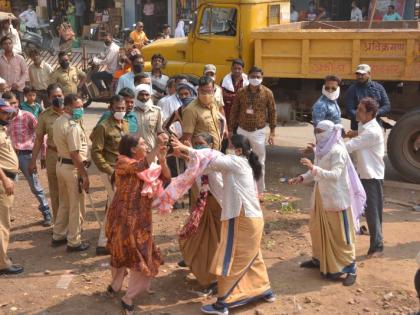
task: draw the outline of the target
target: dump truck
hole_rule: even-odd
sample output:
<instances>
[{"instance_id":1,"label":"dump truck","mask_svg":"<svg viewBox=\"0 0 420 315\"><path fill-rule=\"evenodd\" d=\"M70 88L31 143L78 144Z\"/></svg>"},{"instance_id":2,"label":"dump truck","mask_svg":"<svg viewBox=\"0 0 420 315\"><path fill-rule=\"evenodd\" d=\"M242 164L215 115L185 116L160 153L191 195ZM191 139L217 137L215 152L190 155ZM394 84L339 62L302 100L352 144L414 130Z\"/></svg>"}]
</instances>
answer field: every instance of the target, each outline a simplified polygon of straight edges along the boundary
<instances>
[{"instance_id":1,"label":"dump truck","mask_svg":"<svg viewBox=\"0 0 420 315\"><path fill-rule=\"evenodd\" d=\"M311 107L319 96L324 77L331 74L337 75L343 79L342 95L339 101L345 118L346 114L342 100L346 89L355 79L354 72L358 64L369 64L372 68L372 78L382 83L386 89L391 100L392 110L388 117L392 129L388 138L387 153L392 165L408 180L420 183L420 150L416 150L415 143L420 136L420 30L418 21L397 21L393 22L371 21L359 22L341 21L319 21L290 23L290 1L244 0L203 0L198 8L195 22L186 38L159 40L145 47L142 51L147 61L155 53L161 53L168 61L165 71L168 75L185 74L193 76L202 76L204 65L211 63L216 65L219 80L229 73L232 60L236 58L243 58L247 70L254 65L261 67L264 71L265 84L272 89L280 106L280 112L287 116L292 115L299 120L310 121Z\"/></svg>"}]
</instances>

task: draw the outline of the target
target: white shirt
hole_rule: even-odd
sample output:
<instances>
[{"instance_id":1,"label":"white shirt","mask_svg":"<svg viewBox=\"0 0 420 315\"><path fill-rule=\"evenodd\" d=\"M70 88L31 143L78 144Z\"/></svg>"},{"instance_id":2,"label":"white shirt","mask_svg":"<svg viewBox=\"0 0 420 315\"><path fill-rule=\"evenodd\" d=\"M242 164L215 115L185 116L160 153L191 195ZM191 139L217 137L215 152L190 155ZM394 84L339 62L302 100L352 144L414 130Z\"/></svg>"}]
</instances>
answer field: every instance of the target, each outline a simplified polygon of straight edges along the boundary
<instances>
[{"instance_id":1,"label":"white shirt","mask_svg":"<svg viewBox=\"0 0 420 315\"><path fill-rule=\"evenodd\" d=\"M363 15L361 9L358 8L358 7L351 9L351 21L356 21L360 22L363 21Z\"/></svg>"},{"instance_id":2,"label":"white shirt","mask_svg":"<svg viewBox=\"0 0 420 315\"><path fill-rule=\"evenodd\" d=\"M318 185L322 201L323 207L325 211L339 211L347 209L351 206L348 172L347 171L347 165L349 156L343 143L339 143L334 145L330 151L320 159L316 158L314 163L315 165L313 171L310 170L302 176L305 182L315 181ZM314 207L314 196L312 196L312 207Z\"/></svg>"},{"instance_id":3,"label":"white shirt","mask_svg":"<svg viewBox=\"0 0 420 315\"><path fill-rule=\"evenodd\" d=\"M219 204L221 206L222 206L223 194L223 178L221 173L217 172L204 172L203 176L204 175L207 175L209 180L209 190L210 192ZM199 189L200 191L201 189L202 182L200 176L196 180L197 185Z\"/></svg>"},{"instance_id":4,"label":"white shirt","mask_svg":"<svg viewBox=\"0 0 420 315\"><path fill-rule=\"evenodd\" d=\"M299 17L299 13L295 10L294 12L293 10L290 14L290 22L297 22Z\"/></svg>"},{"instance_id":5,"label":"white shirt","mask_svg":"<svg viewBox=\"0 0 420 315\"><path fill-rule=\"evenodd\" d=\"M50 76L53 71L52 67L47 63L43 61L42 61L39 67L38 67L33 64L30 65L28 71L31 84L36 90L45 90L47 89Z\"/></svg>"},{"instance_id":6,"label":"white shirt","mask_svg":"<svg viewBox=\"0 0 420 315\"><path fill-rule=\"evenodd\" d=\"M243 156L229 155L220 155L211 162L207 168L209 170L221 172L223 179L223 188L222 209L221 220L228 220L239 216L243 207L245 214L246 217L259 218L263 216L259 201L255 182L253 176L253 172L247 159Z\"/></svg>"},{"instance_id":7,"label":"white shirt","mask_svg":"<svg viewBox=\"0 0 420 315\"><path fill-rule=\"evenodd\" d=\"M158 103L157 106L161 108L162 113L162 117L164 122L169 119L174 112L182 105L178 97L177 98L177 94L173 94L173 95L163 97ZM171 125L171 131L175 132L175 134L179 137L183 136L182 135L182 128L180 122L176 122Z\"/></svg>"},{"instance_id":8,"label":"white shirt","mask_svg":"<svg viewBox=\"0 0 420 315\"><path fill-rule=\"evenodd\" d=\"M38 28L39 24L38 23L38 18L36 12L33 10L26 10L19 15L19 18L24 21L26 26L32 28Z\"/></svg>"},{"instance_id":9,"label":"white shirt","mask_svg":"<svg viewBox=\"0 0 420 315\"><path fill-rule=\"evenodd\" d=\"M105 51L106 56L103 60L99 59L97 60L99 65L106 65L107 68L106 71L112 74L118 69L119 65L118 66L119 51L120 49L118 45L113 42L112 42L110 46L106 48L106 53Z\"/></svg>"},{"instance_id":10,"label":"white shirt","mask_svg":"<svg viewBox=\"0 0 420 315\"><path fill-rule=\"evenodd\" d=\"M383 130L375 119L372 120L363 125L364 124L359 123L358 132L358 136L350 140L346 143L346 147L349 153L356 152L356 169L361 179L384 179L385 168L384 159L384 137Z\"/></svg>"}]
</instances>

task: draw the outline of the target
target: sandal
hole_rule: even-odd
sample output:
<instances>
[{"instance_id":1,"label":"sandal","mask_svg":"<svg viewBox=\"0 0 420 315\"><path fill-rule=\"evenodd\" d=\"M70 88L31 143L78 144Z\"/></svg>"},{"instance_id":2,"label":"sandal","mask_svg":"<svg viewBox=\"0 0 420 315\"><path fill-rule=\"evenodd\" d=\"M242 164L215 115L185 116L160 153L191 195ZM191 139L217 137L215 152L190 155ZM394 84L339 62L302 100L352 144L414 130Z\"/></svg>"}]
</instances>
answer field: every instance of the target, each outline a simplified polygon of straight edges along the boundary
<instances>
[{"instance_id":1,"label":"sandal","mask_svg":"<svg viewBox=\"0 0 420 315\"><path fill-rule=\"evenodd\" d=\"M134 305L130 305L126 303L121 299L121 305L125 314L128 315L132 315L134 312Z\"/></svg>"}]
</instances>

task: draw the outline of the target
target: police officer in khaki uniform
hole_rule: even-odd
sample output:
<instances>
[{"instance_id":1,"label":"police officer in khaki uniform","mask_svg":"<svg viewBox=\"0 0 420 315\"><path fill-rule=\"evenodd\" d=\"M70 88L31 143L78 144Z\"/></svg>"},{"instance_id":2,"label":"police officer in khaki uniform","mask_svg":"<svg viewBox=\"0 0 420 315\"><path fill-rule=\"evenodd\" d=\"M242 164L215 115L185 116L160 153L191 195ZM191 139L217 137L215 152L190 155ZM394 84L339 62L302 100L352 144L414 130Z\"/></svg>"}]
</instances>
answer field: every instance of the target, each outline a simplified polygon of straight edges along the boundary
<instances>
[{"instance_id":1,"label":"police officer in khaki uniform","mask_svg":"<svg viewBox=\"0 0 420 315\"><path fill-rule=\"evenodd\" d=\"M53 125L53 139L57 148L58 158L56 167L59 190L59 205L58 215L53 230L52 246L56 247L67 243L67 251L70 252L87 250L90 246L89 242L81 240L81 230L82 218L81 213L84 202L84 191L88 193L89 185L89 178L85 167L88 156L88 144L86 135L80 123L83 113L83 102L76 94L69 94L64 99L64 114L56 120Z\"/></svg>"},{"instance_id":2,"label":"police officer in khaki uniform","mask_svg":"<svg viewBox=\"0 0 420 315\"><path fill-rule=\"evenodd\" d=\"M49 107L40 114L36 131L36 137L32 155L32 159L29 168L29 172L36 172L36 160L43 144L45 135L47 135L47 145L46 160L41 160L41 169L46 168L47 174L53 219L53 224L55 223L59 206L59 194L56 170L57 158L57 149L53 141L53 123L63 114L64 108L64 97L63 92L60 86L56 84L52 84L48 86L47 91L49 102L53 105Z\"/></svg>"},{"instance_id":3,"label":"police officer in khaki uniform","mask_svg":"<svg viewBox=\"0 0 420 315\"><path fill-rule=\"evenodd\" d=\"M90 138L92 142L91 155L93 161L102 174L102 179L107 192L107 208L112 201L114 194L114 190L111 181L111 177L114 172L114 169L118 154L119 144L123 135L129 134L128 122L125 121L126 107L123 96L115 95L117 96L112 97L110 104L111 116L97 125L94 129ZM105 217L99 236L98 244L96 250L96 255L107 255L108 253L106 246L107 240L105 234L105 228L107 215L105 212Z\"/></svg>"},{"instance_id":4,"label":"police officer in khaki uniform","mask_svg":"<svg viewBox=\"0 0 420 315\"><path fill-rule=\"evenodd\" d=\"M72 93L76 94L78 86L80 86L85 82L86 78L86 74L81 70L77 68L70 65L70 59L69 55L65 52L59 52L58 58L60 66L51 74L50 84L57 83L61 85L64 95Z\"/></svg>"},{"instance_id":5,"label":"police officer in khaki uniform","mask_svg":"<svg viewBox=\"0 0 420 315\"><path fill-rule=\"evenodd\" d=\"M18 265L13 265L7 255L7 251L9 242L10 228L10 213L14 198L14 181L18 172L19 163L11 141L6 132L6 125L10 122L11 116L15 113L15 109L12 107L2 99L0 99L0 182L1 180L0 189L0 275L5 274L17 274L23 272L24 268Z\"/></svg>"},{"instance_id":6,"label":"police officer in khaki uniform","mask_svg":"<svg viewBox=\"0 0 420 315\"><path fill-rule=\"evenodd\" d=\"M148 146L149 147L149 151L153 151L157 144L157 136L164 132L162 125L163 125L161 109L158 107L153 105L153 101L151 99L150 89L150 85L145 84L141 84L136 87L135 91L136 97L134 107L134 112L136 116L138 124L138 130L136 135L143 138Z\"/></svg>"}]
</instances>

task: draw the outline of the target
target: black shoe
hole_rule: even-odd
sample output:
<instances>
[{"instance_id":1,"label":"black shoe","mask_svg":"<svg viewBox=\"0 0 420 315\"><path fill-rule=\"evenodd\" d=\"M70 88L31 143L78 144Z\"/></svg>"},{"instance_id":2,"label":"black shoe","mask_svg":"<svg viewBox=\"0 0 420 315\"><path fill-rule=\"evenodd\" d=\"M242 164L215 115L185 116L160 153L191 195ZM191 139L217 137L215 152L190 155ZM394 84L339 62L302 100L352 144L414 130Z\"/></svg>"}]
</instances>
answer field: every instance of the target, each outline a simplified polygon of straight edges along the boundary
<instances>
[{"instance_id":1,"label":"black shoe","mask_svg":"<svg viewBox=\"0 0 420 315\"><path fill-rule=\"evenodd\" d=\"M343 286L352 286L356 281L357 275L355 274L349 273L346 278L345 278L343 282Z\"/></svg>"},{"instance_id":2,"label":"black shoe","mask_svg":"<svg viewBox=\"0 0 420 315\"><path fill-rule=\"evenodd\" d=\"M106 247L98 246L96 248L96 254L97 256L101 256L110 255L110 254L109 250Z\"/></svg>"},{"instance_id":3,"label":"black shoe","mask_svg":"<svg viewBox=\"0 0 420 315\"><path fill-rule=\"evenodd\" d=\"M188 267L186 264L184 260L182 260L177 263L179 267L184 268Z\"/></svg>"},{"instance_id":4,"label":"black shoe","mask_svg":"<svg viewBox=\"0 0 420 315\"><path fill-rule=\"evenodd\" d=\"M75 247L69 246L67 246L67 252L76 252L85 251L89 249L90 245L91 244L87 241L82 241L80 245Z\"/></svg>"},{"instance_id":5,"label":"black shoe","mask_svg":"<svg viewBox=\"0 0 420 315\"><path fill-rule=\"evenodd\" d=\"M126 303L121 299L121 305L125 314L133 314L134 310L134 305L130 305Z\"/></svg>"},{"instance_id":6,"label":"black shoe","mask_svg":"<svg viewBox=\"0 0 420 315\"><path fill-rule=\"evenodd\" d=\"M16 265L12 265L9 267L4 269L0 269L0 275L13 275L21 273L25 270L24 269L22 266Z\"/></svg>"},{"instance_id":7,"label":"black shoe","mask_svg":"<svg viewBox=\"0 0 420 315\"><path fill-rule=\"evenodd\" d=\"M57 240L52 239L51 244L52 247L59 247L59 246L67 244L67 239Z\"/></svg>"},{"instance_id":8,"label":"black shoe","mask_svg":"<svg viewBox=\"0 0 420 315\"><path fill-rule=\"evenodd\" d=\"M203 293L204 294L208 296L216 295L218 291L218 289L217 282L212 283L209 287L208 287L202 291Z\"/></svg>"},{"instance_id":9,"label":"black shoe","mask_svg":"<svg viewBox=\"0 0 420 315\"><path fill-rule=\"evenodd\" d=\"M52 218L49 212L45 214L44 215L44 219L42 223L42 226L45 227L51 227L52 225Z\"/></svg>"},{"instance_id":10,"label":"black shoe","mask_svg":"<svg viewBox=\"0 0 420 315\"><path fill-rule=\"evenodd\" d=\"M302 262L300 265L301 268L319 268L319 265L313 260L308 260L310 261Z\"/></svg>"}]
</instances>

